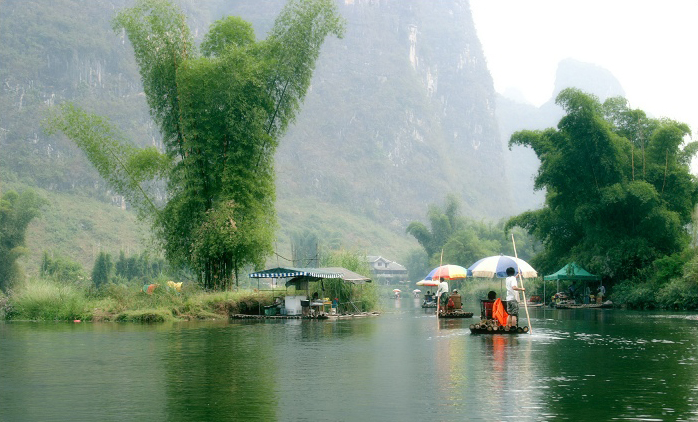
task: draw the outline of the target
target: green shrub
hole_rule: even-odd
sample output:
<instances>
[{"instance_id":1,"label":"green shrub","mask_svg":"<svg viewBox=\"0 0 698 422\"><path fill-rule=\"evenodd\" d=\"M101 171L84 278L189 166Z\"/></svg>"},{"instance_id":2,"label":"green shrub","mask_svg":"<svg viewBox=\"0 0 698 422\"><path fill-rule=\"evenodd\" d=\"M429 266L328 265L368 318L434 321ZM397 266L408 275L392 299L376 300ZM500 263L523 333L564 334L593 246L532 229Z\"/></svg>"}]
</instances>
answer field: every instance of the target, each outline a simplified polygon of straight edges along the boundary
<instances>
[{"instance_id":1,"label":"green shrub","mask_svg":"<svg viewBox=\"0 0 698 422\"><path fill-rule=\"evenodd\" d=\"M144 309L142 310L132 310L124 312L118 315L115 320L119 322L129 322L152 323L156 323L170 321L174 319L172 314L160 309Z\"/></svg>"},{"instance_id":2,"label":"green shrub","mask_svg":"<svg viewBox=\"0 0 698 422\"><path fill-rule=\"evenodd\" d=\"M698 310L698 283L678 278L672 280L660 288L656 295L657 301L662 308L678 310Z\"/></svg>"},{"instance_id":3,"label":"green shrub","mask_svg":"<svg viewBox=\"0 0 698 422\"><path fill-rule=\"evenodd\" d=\"M83 284L87 279L87 275L81 264L78 263L62 256L44 251L40 271L41 278L51 278L57 281L65 283L72 282L70 283Z\"/></svg>"},{"instance_id":4,"label":"green shrub","mask_svg":"<svg viewBox=\"0 0 698 422\"><path fill-rule=\"evenodd\" d=\"M656 295L657 289L653 283L649 282L638 282L631 280L627 280L619 283L614 286L614 302L622 304L632 309L652 309L656 308L658 304Z\"/></svg>"},{"instance_id":5,"label":"green shrub","mask_svg":"<svg viewBox=\"0 0 698 422\"><path fill-rule=\"evenodd\" d=\"M63 284L50 280L33 280L18 287L16 291L11 298L13 313L7 316L13 319L36 320L65 320L86 319L90 316L88 302L84 291L75 286Z\"/></svg>"}]
</instances>

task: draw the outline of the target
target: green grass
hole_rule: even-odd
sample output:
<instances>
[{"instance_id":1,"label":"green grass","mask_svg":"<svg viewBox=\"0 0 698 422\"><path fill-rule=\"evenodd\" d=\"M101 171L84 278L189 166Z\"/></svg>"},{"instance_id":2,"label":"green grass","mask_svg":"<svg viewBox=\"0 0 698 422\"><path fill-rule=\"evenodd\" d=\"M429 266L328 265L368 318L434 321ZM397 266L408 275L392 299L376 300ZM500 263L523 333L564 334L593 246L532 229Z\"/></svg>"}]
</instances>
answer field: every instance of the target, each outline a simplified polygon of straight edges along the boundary
<instances>
[{"instance_id":1,"label":"green grass","mask_svg":"<svg viewBox=\"0 0 698 422\"><path fill-rule=\"evenodd\" d=\"M25 283L16 287L16 293L9 297L6 306L6 318L11 319L42 320L68 320L85 319L90 315L89 308L89 302L83 291L73 285L61 285L54 282L43 280L38 280Z\"/></svg>"},{"instance_id":2,"label":"green grass","mask_svg":"<svg viewBox=\"0 0 698 422\"><path fill-rule=\"evenodd\" d=\"M69 285L49 280L33 279L23 284L16 286L12 293L0 299L0 313L5 319L45 321L62 320L156 322L182 320L225 319L234 314L257 314L264 306L272 303L273 299L270 292L256 292L252 290L207 293L192 285L186 286L179 292L165 288L163 283L151 295L142 291L142 286L131 284L110 284L99 290L89 287L81 287L77 285Z\"/></svg>"}]
</instances>

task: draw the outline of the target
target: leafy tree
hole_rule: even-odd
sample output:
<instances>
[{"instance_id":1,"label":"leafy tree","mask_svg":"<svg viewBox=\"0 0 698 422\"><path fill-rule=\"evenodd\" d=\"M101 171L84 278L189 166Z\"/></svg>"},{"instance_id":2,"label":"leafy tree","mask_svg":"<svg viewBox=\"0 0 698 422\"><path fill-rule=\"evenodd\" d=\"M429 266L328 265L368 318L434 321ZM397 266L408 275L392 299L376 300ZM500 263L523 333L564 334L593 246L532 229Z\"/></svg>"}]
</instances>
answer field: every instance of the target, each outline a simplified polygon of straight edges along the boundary
<instances>
[{"instance_id":1,"label":"leafy tree","mask_svg":"<svg viewBox=\"0 0 698 422\"><path fill-rule=\"evenodd\" d=\"M319 259L319 240L317 234L309 230L306 230L302 232L294 232L291 236L292 260L294 266L301 267L317 267Z\"/></svg>"},{"instance_id":2,"label":"leafy tree","mask_svg":"<svg viewBox=\"0 0 698 422\"><path fill-rule=\"evenodd\" d=\"M416 221L410 223L405 231L414 237L425 250L431 260L440 255L446 243L451 235L459 229L462 225L459 219L459 203L457 198L453 195L449 195L446 199L443 209L435 205L429 205L427 216L430 222L431 230L424 223Z\"/></svg>"},{"instance_id":3,"label":"leafy tree","mask_svg":"<svg viewBox=\"0 0 698 422\"><path fill-rule=\"evenodd\" d=\"M121 249L118 260L114 264L114 269L115 275L121 277L126 280L131 280L139 278L149 280L157 277L167 270L163 259L159 258L154 259L150 257L147 251L144 251L139 254L127 257L125 252Z\"/></svg>"},{"instance_id":4,"label":"leafy tree","mask_svg":"<svg viewBox=\"0 0 698 422\"><path fill-rule=\"evenodd\" d=\"M5 291L15 282L21 280L22 273L16 261L21 256L26 253L25 243L26 231L30 222L39 215L40 209L47 201L28 189L20 194L10 190L0 198L0 289Z\"/></svg>"},{"instance_id":5,"label":"leafy tree","mask_svg":"<svg viewBox=\"0 0 698 422\"><path fill-rule=\"evenodd\" d=\"M504 228L504 222L497 223L474 221L459 215L459 202L455 196L448 196L443 210L436 205L430 205L428 215L432 229L430 230L422 222L411 222L407 228L407 233L414 236L429 256L429 263L432 268L443 262L467 267L481 258L494 255L504 254L513 256L514 252L511 240ZM516 232L517 240L517 252L520 258L527 260L531 258L535 252L536 244L529 235L519 228L509 228L509 232Z\"/></svg>"},{"instance_id":6,"label":"leafy tree","mask_svg":"<svg viewBox=\"0 0 698 422\"><path fill-rule=\"evenodd\" d=\"M431 270L428 257L424 249L414 248L409 251L400 261L404 265L407 270L409 280L418 280L423 279L426 274Z\"/></svg>"},{"instance_id":7,"label":"leafy tree","mask_svg":"<svg viewBox=\"0 0 698 422\"><path fill-rule=\"evenodd\" d=\"M95 286L98 288L106 284L110 281L112 273L113 265L110 254L104 252L100 252L100 253L95 261L92 272L92 280Z\"/></svg>"},{"instance_id":8,"label":"leafy tree","mask_svg":"<svg viewBox=\"0 0 698 422\"><path fill-rule=\"evenodd\" d=\"M150 219L170 261L196 270L204 287L225 289L244 265L260 266L272 249L273 231L276 225L275 206L274 155L279 139L293 120L309 87L312 74L323 41L330 34L343 35L343 23L337 14L337 5L331 0L290 0L280 14L266 40L257 42L250 24L238 18L227 18L214 23L202 43L200 57L181 11L168 2L163 0L139 0L134 7L120 12L114 20L114 30L124 29L134 49L151 115L160 128L165 148L164 156L128 147L112 127L99 118L67 106L51 124L77 142L104 178ZM166 179L168 195L164 206L157 206L148 193L146 182L160 177Z\"/></svg>"},{"instance_id":9,"label":"leafy tree","mask_svg":"<svg viewBox=\"0 0 698 422\"><path fill-rule=\"evenodd\" d=\"M76 283L86 279L86 274L81 264L59 255L50 254L46 251L44 251L40 271L40 276L43 278L52 278L60 282L67 283Z\"/></svg>"},{"instance_id":10,"label":"leafy tree","mask_svg":"<svg viewBox=\"0 0 698 422\"><path fill-rule=\"evenodd\" d=\"M689 171L689 164L698 146L694 141L682 146L685 136L691 134L687 125L667 119L649 119L642 111L629 109L625 100L616 98L602 104L593 96L574 89L566 89L559 94L556 101L567 112L556 128L539 131L521 131L512 135L510 145L530 146L542 162L535 180L535 188L546 190L546 202L542 209L524 213L509 220L506 227L521 226L542 241L545 250L534 259L535 268L552 271L572 260L594 272L610 278L631 279L650 269L657 259L681 251L688 243L689 237L684 227L690 223L692 212L698 200L698 184Z\"/></svg>"},{"instance_id":11,"label":"leafy tree","mask_svg":"<svg viewBox=\"0 0 698 422\"><path fill-rule=\"evenodd\" d=\"M322 297L328 296L339 299L339 303L344 305L350 312L360 309L362 311L369 311L376 308L378 301L378 290L375 281L361 285L356 285L346 282L341 279L327 279L315 284L315 288ZM371 272L370 267L364 255L350 251L342 250L326 253L321 256L320 267L342 267L366 277L371 277ZM346 305L350 302L353 303L353 306Z\"/></svg>"}]
</instances>

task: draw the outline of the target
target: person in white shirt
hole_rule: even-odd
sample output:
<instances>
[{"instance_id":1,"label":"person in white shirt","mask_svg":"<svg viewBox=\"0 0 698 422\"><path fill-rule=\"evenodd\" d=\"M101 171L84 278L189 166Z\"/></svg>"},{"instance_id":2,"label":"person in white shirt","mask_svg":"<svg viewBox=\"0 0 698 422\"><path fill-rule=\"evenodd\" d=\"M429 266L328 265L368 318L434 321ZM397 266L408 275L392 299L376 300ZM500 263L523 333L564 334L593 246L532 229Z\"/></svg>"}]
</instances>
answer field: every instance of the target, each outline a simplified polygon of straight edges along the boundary
<instances>
[{"instance_id":1,"label":"person in white shirt","mask_svg":"<svg viewBox=\"0 0 698 422\"><path fill-rule=\"evenodd\" d=\"M519 291L525 291L524 287L518 287L516 276L515 278L516 271L513 267L509 267L505 270L507 275L506 282L506 287L507 293L506 297L507 305L507 312L509 316L507 320L507 325L511 327L516 327L518 323L519 297Z\"/></svg>"},{"instance_id":2,"label":"person in white shirt","mask_svg":"<svg viewBox=\"0 0 698 422\"><path fill-rule=\"evenodd\" d=\"M442 276L435 296L439 303L439 307L438 312L444 312L446 308L448 301L449 285Z\"/></svg>"}]
</instances>

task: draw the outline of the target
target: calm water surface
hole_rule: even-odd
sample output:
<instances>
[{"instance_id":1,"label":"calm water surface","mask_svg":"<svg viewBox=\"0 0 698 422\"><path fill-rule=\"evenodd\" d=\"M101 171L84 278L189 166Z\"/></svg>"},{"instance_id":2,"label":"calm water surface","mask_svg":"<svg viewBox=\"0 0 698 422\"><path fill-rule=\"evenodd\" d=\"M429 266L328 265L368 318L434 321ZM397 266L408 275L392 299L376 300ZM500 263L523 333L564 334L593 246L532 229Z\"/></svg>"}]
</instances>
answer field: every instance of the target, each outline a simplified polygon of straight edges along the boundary
<instances>
[{"instance_id":1,"label":"calm water surface","mask_svg":"<svg viewBox=\"0 0 698 422\"><path fill-rule=\"evenodd\" d=\"M470 335L468 326L474 320L437 320L432 311L425 312L414 299L405 298L386 302L382 316L332 321L253 321L205 322L151 325L121 324L0 322L0 421L172 421L247 420L335 421L564 420L698 420L698 318L692 314L631 312L615 310L531 310L532 335Z\"/></svg>"}]
</instances>

